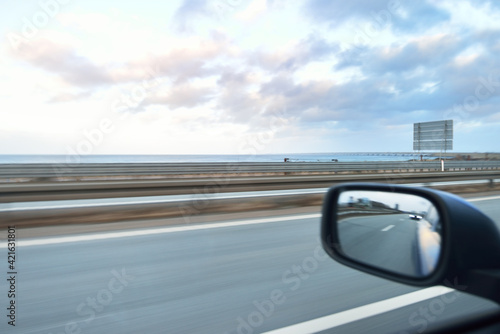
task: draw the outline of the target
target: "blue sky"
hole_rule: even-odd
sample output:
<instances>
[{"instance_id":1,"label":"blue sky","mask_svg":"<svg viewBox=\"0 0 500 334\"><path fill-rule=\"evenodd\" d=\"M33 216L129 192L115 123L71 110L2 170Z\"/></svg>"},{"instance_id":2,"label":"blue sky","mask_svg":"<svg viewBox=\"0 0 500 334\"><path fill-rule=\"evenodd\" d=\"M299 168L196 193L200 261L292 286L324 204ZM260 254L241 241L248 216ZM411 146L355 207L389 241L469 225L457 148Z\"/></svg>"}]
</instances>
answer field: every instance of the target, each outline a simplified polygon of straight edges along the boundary
<instances>
[{"instance_id":1,"label":"blue sky","mask_svg":"<svg viewBox=\"0 0 500 334\"><path fill-rule=\"evenodd\" d=\"M82 1L75 0L9 1L8 10L0 12L0 33L3 37L0 47L0 154L252 154L305 152L412 151L413 123L449 119L454 119L454 152L499 152L500 137L500 5L493 1L437 1L381 0L363 1L303 0L299 1L269 0Z\"/></svg>"}]
</instances>

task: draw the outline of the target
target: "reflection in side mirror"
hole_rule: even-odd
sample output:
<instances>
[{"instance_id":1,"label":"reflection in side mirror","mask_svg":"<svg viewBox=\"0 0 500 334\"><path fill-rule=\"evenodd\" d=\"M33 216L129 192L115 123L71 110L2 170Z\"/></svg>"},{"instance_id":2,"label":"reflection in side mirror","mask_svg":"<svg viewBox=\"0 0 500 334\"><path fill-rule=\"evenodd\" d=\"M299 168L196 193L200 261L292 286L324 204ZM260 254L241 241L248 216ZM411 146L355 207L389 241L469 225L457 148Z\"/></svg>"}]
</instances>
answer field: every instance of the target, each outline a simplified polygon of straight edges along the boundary
<instances>
[{"instance_id":1,"label":"reflection in side mirror","mask_svg":"<svg viewBox=\"0 0 500 334\"><path fill-rule=\"evenodd\" d=\"M340 249L345 256L358 262L391 272L411 277L420 278L428 276L434 272L441 253L441 223L439 213L433 204L425 198L416 195L379 191L362 190L343 191L338 198L337 209L337 231Z\"/></svg>"}]
</instances>

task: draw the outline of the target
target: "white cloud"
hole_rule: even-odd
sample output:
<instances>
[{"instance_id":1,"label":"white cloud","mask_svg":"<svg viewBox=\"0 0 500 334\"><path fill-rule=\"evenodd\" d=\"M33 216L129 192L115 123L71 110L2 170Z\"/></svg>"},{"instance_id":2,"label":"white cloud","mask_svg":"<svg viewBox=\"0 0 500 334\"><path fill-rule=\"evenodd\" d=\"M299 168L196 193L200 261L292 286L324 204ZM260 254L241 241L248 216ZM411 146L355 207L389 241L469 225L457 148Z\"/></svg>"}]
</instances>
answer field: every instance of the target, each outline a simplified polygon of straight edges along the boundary
<instances>
[{"instance_id":1,"label":"white cloud","mask_svg":"<svg viewBox=\"0 0 500 334\"><path fill-rule=\"evenodd\" d=\"M65 7L57 17L17 52L5 43L0 50L0 136L20 145L0 146L0 152L11 152L15 146L22 152L62 153L67 145L77 145L82 139L82 131L96 127L102 119L109 118L117 126L93 152L102 153L237 153L269 132L272 117L282 111L286 112L285 122L277 129L272 129L272 139L258 145L258 152L301 151L408 150L401 128L416 121L438 119L473 95L480 78L487 78L500 64L497 56L500 51L500 11L494 6L479 5L472 2L430 1L405 5L393 14L390 22L377 29L373 28L378 19L371 15L387 9L387 1L374 1L360 9L353 3L325 3L318 0L295 2L255 0L228 7L225 13L217 13L217 8L199 0L180 0L166 5L152 5L151 10L145 10L144 5L124 4L112 8L96 3ZM497 119L500 93L494 77L490 96L467 113L471 133L479 133ZM497 149L494 141L470 137L478 148ZM0 31L16 31L16 23L0 22ZM37 135L44 147L37 147ZM388 132L396 136L391 140Z\"/></svg>"},{"instance_id":2,"label":"white cloud","mask_svg":"<svg viewBox=\"0 0 500 334\"><path fill-rule=\"evenodd\" d=\"M244 10L236 13L235 16L236 19L244 21L252 21L261 16L267 11L267 0L253 0Z\"/></svg>"}]
</instances>

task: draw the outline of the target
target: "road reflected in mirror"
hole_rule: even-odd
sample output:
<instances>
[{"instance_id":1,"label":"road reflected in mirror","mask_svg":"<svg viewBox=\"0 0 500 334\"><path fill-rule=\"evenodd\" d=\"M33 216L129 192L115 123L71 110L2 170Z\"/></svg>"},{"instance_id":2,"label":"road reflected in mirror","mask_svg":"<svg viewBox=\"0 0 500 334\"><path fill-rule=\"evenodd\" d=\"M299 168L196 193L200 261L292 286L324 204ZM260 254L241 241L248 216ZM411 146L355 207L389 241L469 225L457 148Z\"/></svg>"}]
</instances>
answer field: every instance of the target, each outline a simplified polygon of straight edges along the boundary
<instances>
[{"instance_id":1,"label":"road reflected in mirror","mask_svg":"<svg viewBox=\"0 0 500 334\"><path fill-rule=\"evenodd\" d=\"M428 200L422 197L414 195L390 192L370 191L345 191L339 196L337 215L338 236L342 252L348 257L359 262L392 272L418 278L430 275L435 269L441 253L441 222L439 214L433 204Z\"/></svg>"}]
</instances>

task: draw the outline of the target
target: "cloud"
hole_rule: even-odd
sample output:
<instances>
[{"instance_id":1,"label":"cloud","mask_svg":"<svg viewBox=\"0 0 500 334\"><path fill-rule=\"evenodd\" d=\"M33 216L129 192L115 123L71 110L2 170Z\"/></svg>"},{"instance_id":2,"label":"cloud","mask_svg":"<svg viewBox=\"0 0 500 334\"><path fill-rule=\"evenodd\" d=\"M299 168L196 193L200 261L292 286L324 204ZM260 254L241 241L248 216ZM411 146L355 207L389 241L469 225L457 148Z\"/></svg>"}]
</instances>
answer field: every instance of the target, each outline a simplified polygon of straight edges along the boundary
<instances>
[{"instance_id":1,"label":"cloud","mask_svg":"<svg viewBox=\"0 0 500 334\"><path fill-rule=\"evenodd\" d=\"M149 105L165 105L171 109L182 108L192 108L203 104L209 101L214 93L213 89L209 87L206 87L189 84L182 84L180 85L174 85L168 89L166 93L158 93L144 100L142 107Z\"/></svg>"},{"instance_id":2,"label":"cloud","mask_svg":"<svg viewBox=\"0 0 500 334\"><path fill-rule=\"evenodd\" d=\"M277 117L288 121L286 129L275 138L315 143L314 136L341 136L346 132L361 145L367 139L357 138L364 133L374 137L389 129L399 129L413 122L456 117L448 113L458 106L463 112L462 120L472 119L480 124L498 121L498 104L500 100L500 30L486 23L478 28L473 22L465 27L459 25L464 19L464 8L454 11L451 2L442 8L430 1L418 2L403 1L397 2L376 0L365 2L354 0L350 2L312 0L306 1L298 18L308 17L290 28L289 35L277 38L281 43L258 45L258 39L273 31L255 29L247 32L248 23L235 20L219 20L217 29L197 20L217 20L217 1L183 0L175 13L175 30L157 32L142 21L134 36L124 35L132 41L145 40L137 52L122 52L122 48L110 56L98 50L111 34L98 41L78 40L95 18L99 28L91 31L95 34L108 25L120 27L110 15L94 14L83 17L78 14L62 16L61 20L79 33L70 38L34 39L14 53L14 64L20 60L33 66L23 66L26 71L36 70L37 78L55 78L46 90L54 90L48 100L51 108L67 106L54 104L98 100L104 104L104 99L115 92L133 92L135 86L147 90L130 108L137 112L130 117L159 132L168 123L174 135L176 127L189 138L189 131L209 133L214 124L225 124L218 129L230 128L243 135L269 130L271 120ZM247 6L242 2L231 10L250 21L265 11L277 13L280 6L286 9L285 22L295 15L289 2L256 0ZM338 47L351 35L351 26L363 27L368 24L384 30L374 43L353 44L348 50ZM487 10L497 5L487 1L481 1L475 17L488 16ZM188 34L196 27L209 27L200 34ZM140 45L126 40L131 50ZM156 127L154 117L166 123ZM258 22L250 22L256 28Z\"/></svg>"},{"instance_id":3,"label":"cloud","mask_svg":"<svg viewBox=\"0 0 500 334\"><path fill-rule=\"evenodd\" d=\"M217 74L217 65L212 63L217 61L220 57L231 56L231 44L223 34L214 32L209 39L194 37L187 39L178 39L179 43L170 49L158 54L151 54L143 59L127 60L120 64L110 66L110 73L115 82L139 82L148 77L163 78L175 83L182 84L188 81L198 78L203 78Z\"/></svg>"},{"instance_id":4,"label":"cloud","mask_svg":"<svg viewBox=\"0 0 500 334\"><path fill-rule=\"evenodd\" d=\"M486 7L489 6L492 8L500 9L500 2L499 2L495 0L469 0L469 1L473 6L477 6L479 4Z\"/></svg>"},{"instance_id":5,"label":"cloud","mask_svg":"<svg viewBox=\"0 0 500 334\"><path fill-rule=\"evenodd\" d=\"M69 85L87 90L116 84L133 83L140 83L145 79L153 77L160 78L165 77L172 81L180 83L193 79L212 75L214 70L209 64L218 57L223 56L229 52L229 43L221 34L213 34L211 39L193 38L188 40L189 45L173 47L163 53L149 56L142 59L128 59L124 57L120 61L98 64L85 56L79 54L74 46L67 44L59 43L46 39L39 39L31 41L13 52L14 59L24 61L51 74L59 77Z\"/></svg>"},{"instance_id":6,"label":"cloud","mask_svg":"<svg viewBox=\"0 0 500 334\"><path fill-rule=\"evenodd\" d=\"M168 76L178 81L184 81L190 78L198 77L202 77L213 74L213 70L207 65L212 61L228 53L229 49L228 41L218 35L214 39L208 40L193 40L193 44L189 47L183 48L175 48L167 53L153 57L152 61L154 65L162 75Z\"/></svg>"},{"instance_id":7,"label":"cloud","mask_svg":"<svg viewBox=\"0 0 500 334\"><path fill-rule=\"evenodd\" d=\"M280 5L275 2L267 0L184 0L173 15L173 29L178 32L187 34L194 33L198 24L202 21L217 25L231 17L241 22L248 22L252 21L258 16L266 12L269 7L275 8Z\"/></svg>"},{"instance_id":8,"label":"cloud","mask_svg":"<svg viewBox=\"0 0 500 334\"><path fill-rule=\"evenodd\" d=\"M372 82L365 80L340 84L336 84L332 81L295 82L289 75L278 75L261 87L260 93L270 104L269 110L280 108L286 109L288 114L292 115L299 119L303 125L320 122L354 121L363 119L379 117L375 113L383 111L378 107L382 101L391 95L382 91L379 84L374 86ZM383 110L386 112L391 110Z\"/></svg>"},{"instance_id":9,"label":"cloud","mask_svg":"<svg viewBox=\"0 0 500 334\"><path fill-rule=\"evenodd\" d=\"M251 90L251 87L256 86L260 84L255 74L250 71L243 71L230 67L223 68L217 83L217 90L219 93L216 99L216 108L224 113L222 116L225 120L238 123L246 123L254 121L260 115L266 104L261 98L257 92Z\"/></svg>"},{"instance_id":10,"label":"cloud","mask_svg":"<svg viewBox=\"0 0 500 334\"><path fill-rule=\"evenodd\" d=\"M81 87L93 87L97 85L109 84L113 81L106 69L91 62L88 58L79 55L71 47L56 43L46 39L33 40L14 51L14 56L27 62L36 67L41 68L53 74L58 75L64 79L67 83Z\"/></svg>"},{"instance_id":11,"label":"cloud","mask_svg":"<svg viewBox=\"0 0 500 334\"><path fill-rule=\"evenodd\" d=\"M426 29L449 19L449 13L446 11L435 6L427 1L382 0L374 0L370 1L358 0L347 1L317 0L311 0L306 2L305 7L305 12L312 21L319 21L328 23L331 27L335 28L349 21L356 21L362 23L370 22L377 29L387 26L392 26L393 30L408 31L414 31Z\"/></svg>"},{"instance_id":12,"label":"cloud","mask_svg":"<svg viewBox=\"0 0 500 334\"><path fill-rule=\"evenodd\" d=\"M198 24L202 21L206 22L207 20L214 24L220 23L223 19L227 18L228 14L234 14L239 9L249 2L248 0L212 0L208 1L204 0L183 0L181 4L174 14L172 25L173 29L179 33L186 34L191 34L195 32ZM251 7L244 17L250 18L251 12L260 9Z\"/></svg>"},{"instance_id":13,"label":"cloud","mask_svg":"<svg viewBox=\"0 0 500 334\"><path fill-rule=\"evenodd\" d=\"M440 119L453 115L460 118L483 118L493 114L497 99L500 95L500 61L497 56L500 43L499 30L480 30L461 35L452 33L433 35L422 35L397 44L381 47L373 47L365 46L344 51L340 61L336 66L336 70L347 70L354 67L361 71L364 82L379 88L380 94L375 94L372 106L367 105L363 95L359 95L359 104L374 112L388 115L392 112L391 119L395 120L397 115L407 115L410 119L412 113L423 113L429 117ZM457 108L462 111L458 114L449 112Z\"/></svg>"},{"instance_id":14,"label":"cloud","mask_svg":"<svg viewBox=\"0 0 500 334\"><path fill-rule=\"evenodd\" d=\"M72 102L74 101L83 100L91 96L93 92L89 91L82 91L84 92L75 93L71 93L67 92L63 93L58 93L46 101L49 103Z\"/></svg>"},{"instance_id":15,"label":"cloud","mask_svg":"<svg viewBox=\"0 0 500 334\"><path fill-rule=\"evenodd\" d=\"M209 17L213 15L213 8L210 7L210 1L198 0L184 0L174 15L174 28L181 32L191 32L193 29L192 25L194 20L195 21L201 17L209 16Z\"/></svg>"},{"instance_id":16,"label":"cloud","mask_svg":"<svg viewBox=\"0 0 500 334\"><path fill-rule=\"evenodd\" d=\"M77 14L70 12L65 12L58 15L58 19L64 27L75 28L81 31L92 34L100 34L116 24L110 17L102 13L97 13Z\"/></svg>"},{"instance_id":17,"label":"cloud","mask_svg":"<svg viewBox=\"0 0 500 334\"><path fill-rule=\"evenodd\" d=\"M295 71L303 67L312 62L318 61L322 61L335 54L340 50L338 44L329 42L322 38L313 34L300 41L294 45L284 50L266 51L254 51L248 53L249 64L264 68L268 71Z\"/></svg>"},{"instance_id":18,"label":"cloud","mask_svg":"<svg viewBox=\"0 0 500 334\"><path fill-rule=\"evenodd\" d=\"M438 34L440 35L424 36L413 39L402 45L394 45L386 47L378 47L372 48L364 47L343 51L341 60L336 66L337 70L350 66L361 66L365 73L374 74L411 71L420 66L433 68L442 65L444 61L448 61L462 51L465 45L464 42L454 35Z\"/></svg>"},{"instance_id":19,"label":"cloud","mask_svg":"<svg viewBox=\"0 0 500 334\"><path fill-rule=\"evenodd\" d=\"M368 119L375 120L393 117L399 113L406 113L409 118L414 111L436 112L443 113L475 92L479 74L487 77L489 69L500 66L500 62L495 58L500 32L493 30L475 32L469 35L438 34L415 37L404 42L383 47L363 47L355 50L350 57L344 56L333 69L341 71L353 66L358 67L364 76L338 83L333 80L299 80L294 74L312 63L329 61L339 53L338 45L325 39L319 34L313 34L287 47L274 50L245 50L235 53L234 46L224 34L213 34L209 39L193 37L184 44L141 60L122 59L121 63L99 65L80 55L72 47L45 40L36 40L16 55L35 66L59 76L66 82L84 91L84 93L58 93L49 102L64 102L88 97L93 88L117 84L140 83L147 77L167 78L164 84L152 91L135 109L140 110L152 105L163 105L171 109L182 108L195 108L209 103L220 111L218 119L235 123L250 123L255 126L264 125L266 117L284 110L306 127L323 122L342 121L361 124ZM467 62L457 63L456 59L472 45L482 45L484 51ZM483 106L472 112L486 116L494 112L494 108ZM212 77L218 79L210 84L198 84L196 80ZM231 63L224 65L221 60L238 60L238 65ZM500 94L496 86L491 98Z\"/></svg>"},{"instance_id":20,"label":"cloud","mask_svg":"<svg viewBox=\"0 0 500 334\"><path fill-rule=\"evenodd\" d=\"M267 5L267 0L253 0L244 10L240 12L235 15L236 19L244 21L252 21L263 14L268 10Z\"/></svg>"}]
</instances>

